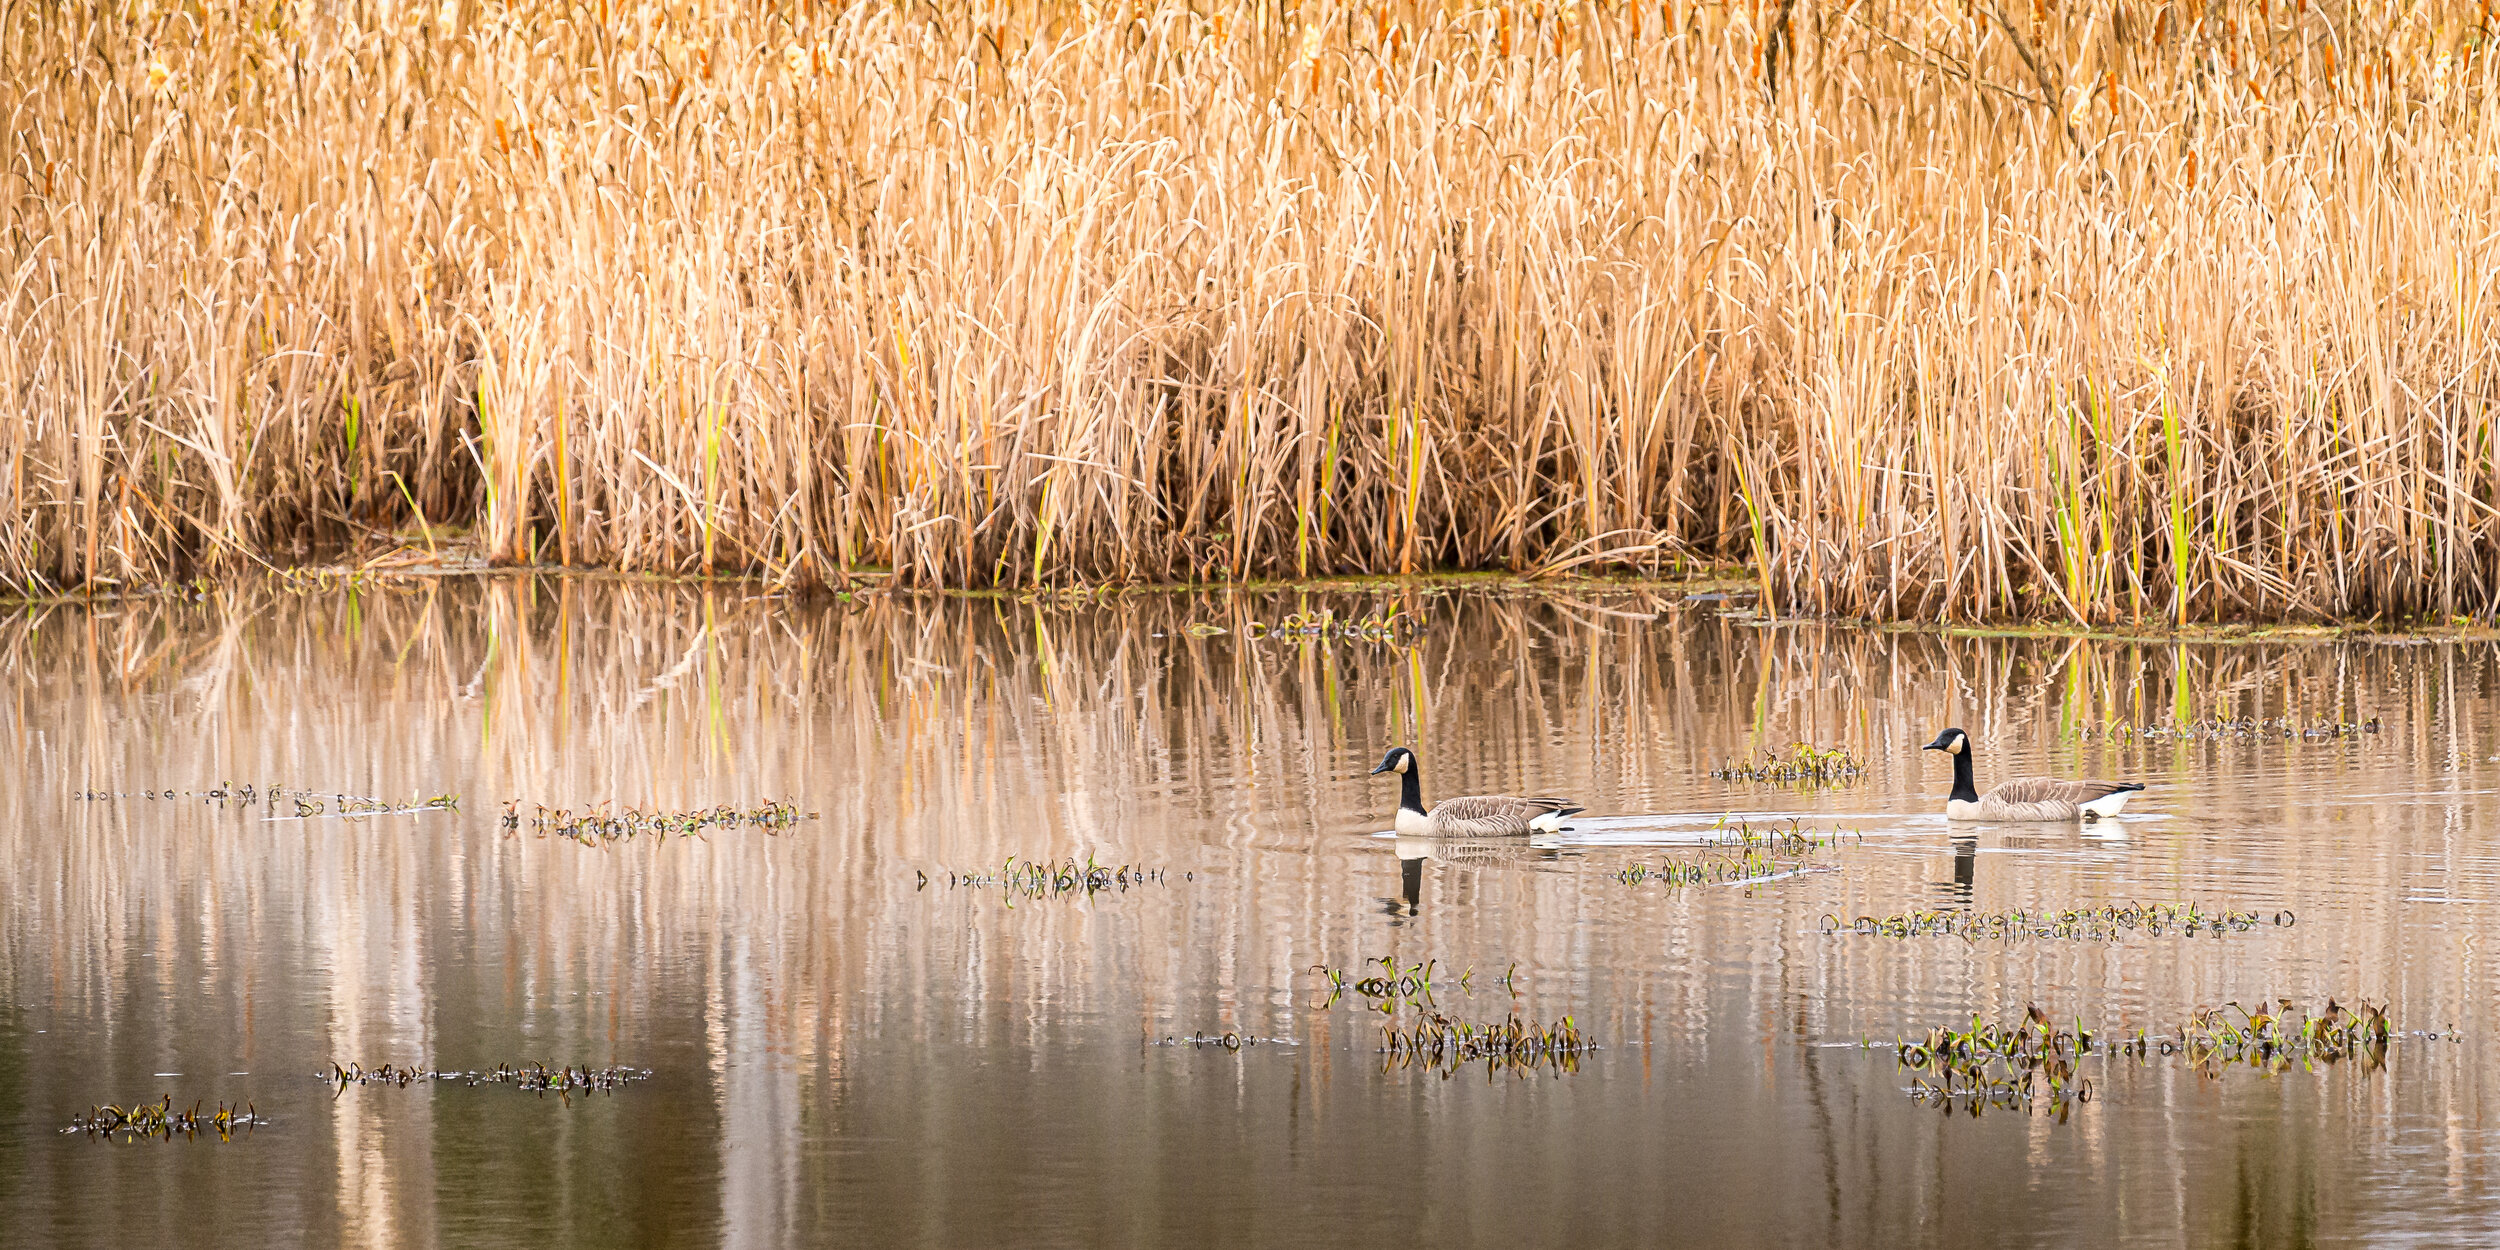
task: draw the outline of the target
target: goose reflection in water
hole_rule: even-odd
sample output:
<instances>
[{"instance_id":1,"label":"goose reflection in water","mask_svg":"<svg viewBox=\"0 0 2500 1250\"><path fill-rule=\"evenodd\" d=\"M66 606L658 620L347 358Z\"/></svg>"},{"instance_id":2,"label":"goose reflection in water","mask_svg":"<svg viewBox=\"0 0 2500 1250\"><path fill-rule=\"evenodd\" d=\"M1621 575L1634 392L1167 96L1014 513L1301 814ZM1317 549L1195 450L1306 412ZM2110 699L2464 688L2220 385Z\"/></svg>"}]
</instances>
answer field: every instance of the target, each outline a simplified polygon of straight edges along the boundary
<instances>
[{"instance_id":1,"label":"goose reflection in water","mask_svg":"<svg viewBox=\"0 0 2500 1250\"><path fill-rule=\"evenodd\" d=\"M1487 866L1515 862L1558 860L1561 841L1556 835L1478 839L1401 835L1395 839L1395 850L1400 861L1401 897L1382 899L1385 913L1398 919L1420 915L1426 861L1437 858L1457 866Z\"/></svg>"},{"instance_id":2,"label":"goose reflection in water","mask_svg":"<svg viewBox=\"0 0 2500 1250\"><path fill-rule=\"evenodd\" d=\"M1934 883L1937 890L1953 903L1966 906L1973 902L1976 858L1978 843L1976 836L1956 837L1952 839L1954 858L1952 881Z\"/></svg>"}]
</instances>

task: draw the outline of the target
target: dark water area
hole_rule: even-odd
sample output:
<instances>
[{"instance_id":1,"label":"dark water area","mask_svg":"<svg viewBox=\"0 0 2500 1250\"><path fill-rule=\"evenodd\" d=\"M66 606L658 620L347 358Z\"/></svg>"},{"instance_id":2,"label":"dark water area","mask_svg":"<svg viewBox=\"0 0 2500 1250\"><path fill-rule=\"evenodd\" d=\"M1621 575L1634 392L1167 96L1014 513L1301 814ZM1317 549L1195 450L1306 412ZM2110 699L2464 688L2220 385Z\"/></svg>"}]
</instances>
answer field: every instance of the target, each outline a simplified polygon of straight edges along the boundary
<instances>
[{"instance_id":1,"label":"dark water area","mask_svg":"<svg viewBox=\"0 0 2500 1250\"><path fill-rule=\"evenodd\" d=\"M2451 1245L2500 1242L2490 1046L2500 1009L2482 941L2500 915L2500 651L2485 643L2320 642L2154 645L1763 624L1666 591L1135 595L1106 602L898 596L849 605L605 580L537 578L29 611L0 621L0 726L17 766L0 777L0 1242L11 1246L1272 1245ZM1968 1114L1915 1101L1893 1039L2041 1008L2114 1037L2171 1035L2199 1007L2384 1002L2400 1033L2381 1054L2261 1065L2088 1055L2089 1102ZM1383 1023L1415 1024L1323 974L1381 957L1434 968L1434 1006L1455 1021L1571 1022L1596 1048L1563 1063L1404 1066L1381 1052ZM2121 819L2089 825L1949 826L1946 760L1916 749L1949 723L1977 741L1980 777L2103 776L2147 784ZM1398 743L1418 748L1428 794L1559 793L1590 809L1559 837L1439 845L1388 836L1397 787L1366 772ZM2135 901L2261 914L2248 929L1982 940L1848 932L1858 915L2088 908ZM495 1084L332 1085L331 1064L472 1070L528 1061L650 1070L614 1093L534 1094ZM529 826L544 809L753 810L777 800L814 819L586 844ZM1838 837L1773 881L1673 884L1636 867L1712 862L1724 817ZM93 1105L248 1103L269 1121L233 1137L129 1141L61 1131ZM1712 778L1712 768L1798 741L1849 748L1867 772L1820 788ZM2112 739L2097 727L2236 717L2377 726L2321 738ZM1298 610L1362 617L1398 604L1422 621L1399 641L1253 636ZM980 884L1010 860L1139 866L1148 879L1068 893ZM339 814L341 799L405 806L447 794L459 808ZM1186 1041L1227 1032L1263 1040L1236 1050Z\"/></svg>"}]
</instances>

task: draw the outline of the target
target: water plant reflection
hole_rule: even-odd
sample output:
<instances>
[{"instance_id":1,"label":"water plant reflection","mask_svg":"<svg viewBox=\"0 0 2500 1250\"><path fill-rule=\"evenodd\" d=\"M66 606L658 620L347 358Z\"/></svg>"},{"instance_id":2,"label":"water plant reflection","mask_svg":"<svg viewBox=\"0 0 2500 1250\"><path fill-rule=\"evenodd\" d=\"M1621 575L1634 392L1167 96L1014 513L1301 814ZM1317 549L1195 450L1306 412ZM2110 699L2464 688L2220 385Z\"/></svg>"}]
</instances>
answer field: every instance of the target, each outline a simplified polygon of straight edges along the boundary
<instances>
[{"instance_id":1,"label":"water plant reflection","mask_svg":"<svg viewBox=\"0 0 2500 1250\"><path fill-rule=\"evenodd\" d=\"M651 1070L615 1065L599 1068L586 1065L554 1068L543 1063L503 1064L484 1070L433 1070L415 1066L398 1066L386 1063L373 1068L332 1063L330 1072L322 1077L342 1093L349 1085L403 1088L414 1083L459 1084L469 1086L500 1085L527 1092L567 1094L573 1091L611 1093L631 1082L646 1080L653 1075Z\"/></svg>"},{"instance_id":2,"label":"water plant reflection","mask_svg":"<svg viewBox=\"0 0 2500 1250\"><path fill-rule=\"evenodd\" d=\"M2381 719L2375 716L2356 722L2321 719L2303 721L2285 717L2208 717L2190 721L2168 720L2138 724L2116 723L2083 725L2074 731L2083 740L2129 741L2238 740L2335 741L2377 734L2381 729Z\"/></svg>"},{"instance_id":3,"label":"water plant reflection","mask_svg":"<svg viewBox=\"0 0 2500 1250\"><path fill-rule=\"evenodd\" d=\"M176 1136L193 1139L202 1133L212 1133L220 1140L230 1140L234 1131L251 1129L266 1122L251 1103L237 1108L221 1101L214 1111L203 1113L198 1103L185 1110L175 1110L167 1093L158 1104L142 1104L126 1110L117 1105L93 1106L85 1115L75 1116L62 1133L81 1133L111 1141L117 1133L125 1140L153 1137L168 1140Z\"/></svg>"},{"instance_id":4,"label":"water plant reflection","mask_svg":"<svg viewBox=\"0 0 2500 1250\"><path fill-rule=\"evenodd\" d=\"M2194 937L2246 932L2265 926L2289 928L2296 923L2296 914L2286 908L2270 914L2237 910L2205 911L2193 902L2183 904L2130 903L2053 911L2018 908L1978 913L1960 909L1923 909L1880 917L1861 915L1848 922L1829 912L1819 921L1822 933L1905 938L1928 936L1960 937L1969 941L2039 939L2113 941L2129 933Z\"/></svg>"},{"instance_id":5,"label":"water plant reflection","mask_svg":"<svg viewBox=\"0 0 2500 1250\"><path fill-rule=\"evenodd\" d=\"M262 787L221 783L213 789L201 791L149 788L134 792L83 790L71 796L81 802L110 802L124 800L165 801L194 798L221 808L265 805L275 812L282 800L290 801L292 814L299 819L328 814L350 817L458 810L460 795L448 793L398 803L374 797L289 788L275 783ZM287 819L273 814L269 819Z\"/></svg>"},{"instance_id":6,"label":"water plant reflection","mask_svg":"<svg viewBox=\"0 0 2500 1250\"><path fill-rule=\"evenodd\" d=\"M1412 643L1423 630L1422 619L1399 604L1357 617L1339 617L1333 608L1291 612L1271 623L1254 620L1244 627L1244 635L1252 639L1279 638L1303 641L1352 640L1398 644Z\"/></svg>"},{"instance_id":7,"label":"water plant reflection","mask_svg":"<svg viewBox=\"0 0 2500 1250\"><path fill-rule=\"evenodd\" d=\"M527 817L520 813L518 800L508 800L501 824L506 830L522 830L565 838L589 846L647 835L664 838L671 833L690 838L710 830L750 827L777 833L815 815L801 812L795 804L769 800L753 808L742 809L727 805L692 811L645 811L633 807L611 812L603 805L583 812L537 805Z\"/></svg>"},{"instance_id":8,"label":"water plant reflection","mask_svg":"<svg viewBox=\"0 0 2500 1250\"><path fill-rule=\"evenodd\" d=\"M1000 868L990 873L946 873L949 887L1000 889L1013 896L1026 899L1057 898L1071 895L1089 897L1107 891L1124 891L1132 887L1164 882L1166 869L1148 869L1138 865L1103 865L1090 854L1081 862L1070 856L1056 865L1010 856ZM918 874L918 888L925 888L930 879L925 872Z\"/></svg>"},{"instance_id":9,"label":"water plant reflection","mask_svg":"<svg viewBox=\"0 0 2500 1250\"><path fill-rule=\"evenodd\" d=\"M1479 1024L1458 1020L1437 1011L1427 1011L1410 1027L1382 1024L1384 1069L1415 1068L1439 1072L1446 1079L1469 1063L1483 1062L1488 1081L1501 1070L1523 1077L1541 1069L1556 1075L1577 1071L1580 1057L1598 1047L1582 1035L1570 1015L1548 1024L1529 1023L1513 1013L1505 1020Z\"/></svg>"},{"instance_id":10,"label":"water plant reflection","mask_svg":"<svg viewBox=\"0 0 2500 1250\"><path fill-rule=\"evenodd\" d=\"M1786 830L1762 831L1743 821L1725 833L1704 840L1705 855L1689 859L1667 859L1655 866L1636 862L1612 874L1615 879L1628 885L1656 882L1672 887L1725 884L1759 884L1812 872L1836 871L1838 866L1814 858L1839 846L1843 834L1810 832L1794 821Z\"/></svg>"},{"instance_id":11,"label":"water plant reflection","mask_svg":"<svg viewBox=\"0 0 2500 1250\"><path fill-rule=\"evenodd\" d=\"M1433 1007L1435 960L1401 966L1394 956L1380 956L1358 966L1363 969L1378 968L1378 972L1350 981L1344 970L1316 964L1311 969L1329 982L1331 993L1318 1009L1333 1006L1349 988L1366 1000L1367 1009L1391 1015L1402 1006ZM1467 969L1456 981L1462 993L1472 993L1473 968Z\"/></svg>"},{"instance_id":12,"label":"water plant reflection","mask_svg":"<svg viewBox=\"0 0 2500 1250\"><path fill-rule=\"evenodd\" d=\"M1213 1035L1198 1032L1184 1037L1168 1036L1148 1044L1175 1047L1185 1046L1195 1049L1215 1048L1233 1052L1262 1045L1275 1046L1300 1046L1299 1042L1290 1038L1265 1038L1233 1032Z\"/></svg>"},{"instance_id":13,"label":"water plant reflection","mask_svg":"<svg viewBox=\"0 0 2500 1250\"><path fill-rule=\"evenodd\" d=\"M2060 1026L2035 1002L2011 1028L1972 1015L1968 1028L1937 1026L1918 1039L1896 1042L1896 1064L1914 1072L1907 1092L1915 1102L1978 1116L1985 1109L2046 1111L2063 1124L2075 1104L2093 1099L2096 1085L2077 1071L2086 1059L2149 1061L2156 1057L2180 1057L2209 1078L2234 1064L2269 1073L2350 1059L2373 1071L2382 1066L2394 1029L2383 1005L2365 1002L2350 1010L2330 998L2324 1011L2310 1016L2286 998L2248 1008L2236 1002L2194 1010L2172 1035L2155 1037L2140 1029L2133 1037L2111 1046L2080 1025Z\"/></svg>"}]
</instances>

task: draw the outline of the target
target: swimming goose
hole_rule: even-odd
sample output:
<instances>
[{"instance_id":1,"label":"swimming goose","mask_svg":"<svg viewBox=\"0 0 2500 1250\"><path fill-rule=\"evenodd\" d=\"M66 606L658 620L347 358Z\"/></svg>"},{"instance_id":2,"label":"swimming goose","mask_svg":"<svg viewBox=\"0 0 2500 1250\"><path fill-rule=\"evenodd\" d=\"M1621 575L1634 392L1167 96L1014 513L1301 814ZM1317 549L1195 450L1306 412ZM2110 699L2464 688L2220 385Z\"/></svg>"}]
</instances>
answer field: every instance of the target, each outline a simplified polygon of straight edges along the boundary
<instances>
[{"instance_id":1,"label":"swimming goose","mask_svg":"<svg viewBox=\"0 0 2500 1250\"><path fill-rule=\"evenodd\" d=\"M1402 795L1394 829L1401 835L1443 837L1488 837L1562 831L1562 819L1585 809L1566 800L1545 797L1473 796L1450 798L1427 811L1423 803L1419 767L1412 751L1401 746L1391 749L1371 775L1394 771L1402 776Z\"/></svg>"},{"instance_id":2,"label":"swimming goose","mask_svg":"<svg viewBox=\"0 0 2500 1250\"><path fill-rule=\"evenodd\" d=\"M1981 797L1974 787L1972 753L1968 736L1959 728L1947 728L1922 749L1946 751L1954 758L1954 787L1946 805L1947 818L2001 821L2067 821L2096 819L2118 814L2132 793L2144 789L2143 784L2032 778L2007 781Z\"/></svg>"}]
</instances>

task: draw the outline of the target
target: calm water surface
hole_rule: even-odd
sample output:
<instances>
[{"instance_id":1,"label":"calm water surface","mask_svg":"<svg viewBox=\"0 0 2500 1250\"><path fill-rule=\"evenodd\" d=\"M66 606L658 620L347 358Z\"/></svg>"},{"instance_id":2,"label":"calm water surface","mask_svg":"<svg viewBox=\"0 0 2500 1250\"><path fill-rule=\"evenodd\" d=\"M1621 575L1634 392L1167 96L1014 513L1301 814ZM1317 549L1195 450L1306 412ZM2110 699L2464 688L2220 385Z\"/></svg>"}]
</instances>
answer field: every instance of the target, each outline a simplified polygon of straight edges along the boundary
<instances>
[{"instance_id":1,"label":"calm water surface","mask_svg":"<svg viewBox=\"0 0 2500 1250\"><path fill-rule=\"evenodd\" d=\"M1411 646L1247 638L1245 625L1320 606L1361 615L1398 594L1141 596L1103 605L936 597L841 605L603 581L546 579L29 613L0 623L9 771L0 782L0 1243L11 1245L2148 1245L2500 1243L2487 945L2500 885L2500 655L2490 644L2145 645L1757 624L1672 593L1412 595L1428 626ZM2071 1117L1945 1114L1915 1104L1889 1050L1854 1046L2038 1004L2111 1031L2167 1030L2201 1004L2384 1000L2402 1028L2463 1035L2396 1043L2383 1066L2202 1073L2179 1060L2089 1064L2098 1096ZM1383 1070L1378 1016L1311 970L1382 956L1437 963L1441 1009L1468 1020L1571 1018L1602 1047L1569 1072ZM1927 908L2064 908L2131 900L2296 913L2297 923L2224 937L1974 943L1825 934L1822 918ZM1557 846L1445 846L1406 861L1386 836L1396 789L1365 772L1396 742L1420 748L1429 793L1560 792L1591 810ZM2099 827L1947 828L1942 757L1915 750L1948 723L1975 735L1983 781L2037 771L2146 781L2126 819ZM1852 831L1825 871L1748 888L1625 883L1622 869L1678 857L1722 813ZM504 803L685 809L781 799L818 815L794 828L592 846L500 828ZM329 1087L331 1062L473 1068L530 1060L648 1067L651 1080L568 1103L491 1086ZM250 1101L273 1122L236 1140L108 1144L59 1131L93 1103ZM2184 716L2379 719L2353 740L2109 744L2082 727ZM948 875L1085 854L1164 875L1087 899L949 886ZM459 812L351 818L138 794L224 783L402 800L457 793ZM1799 739L1856 751L1864 779L1820 792L1711 779L1712 765ZM1228 1031L1281 1041L1230 1052L1161 1042Z\"/></svg>"}]
</instances>

